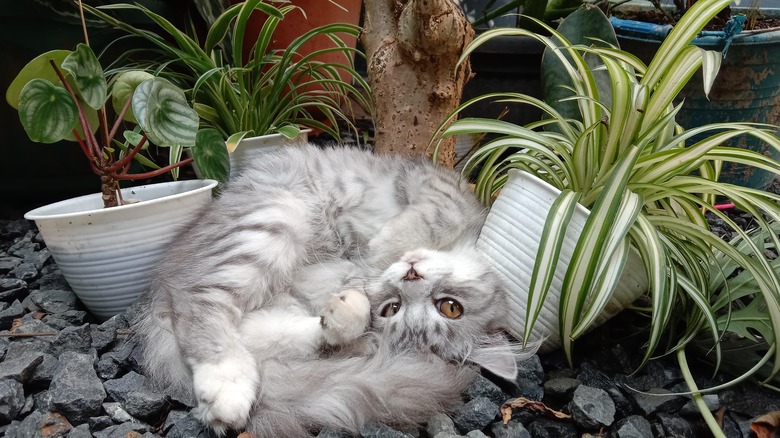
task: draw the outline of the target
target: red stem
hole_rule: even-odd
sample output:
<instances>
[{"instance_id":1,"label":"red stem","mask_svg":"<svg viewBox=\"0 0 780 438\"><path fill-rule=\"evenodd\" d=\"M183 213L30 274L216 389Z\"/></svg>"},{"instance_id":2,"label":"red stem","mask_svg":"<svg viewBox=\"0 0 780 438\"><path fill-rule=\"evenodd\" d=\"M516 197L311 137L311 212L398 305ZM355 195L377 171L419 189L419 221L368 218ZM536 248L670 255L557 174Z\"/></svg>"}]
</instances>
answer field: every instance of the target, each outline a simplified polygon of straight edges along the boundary
<instances>
[{"instance_id":1,"label":"red stem","mask_svg":"<svg viewBox=\"0 0 780 438\"><path fill-rule=\"evenodd\" d=\"M130 153L121 159L116 162L111 166L106 168L106 172L115 172L129 165L134 157L140 151L147 140L146 134L144 135L137 145L133 147ZM126 170L122 172L126 174Z\"/></svg>"},{"instance_id":2,"label":"red stem","mask_svg":"<svg viewBox=\"0 0 780 438\"><path fill-rule=\"evenodd\" d=\"M91 168L95 174L100 175L101 173L95 164L94 157L89 150L87 145L78 133L78 132L75 128L72 133L76 139L82 150L88 158L89 163Z\"/></svg>"},{"instance_id":3,"label":"red stem","mask_svg":"<svg viewBox=\"0 0 780 438\"><path fill-rule=\"evenodd\" d=\"M130 180L151 178L157 176L161 175L175 168L191 163L193 160L193 158L188 158L173 164L153 171L137 174L121 174L116 176L116 180Z\"/></svg>"},{"instance_id":4,"label":"red stem","mask_svg":"<svg viewBox=\"0 0 780 438\"><path fill-rule=\"evenodd\" d=\"M91 153L90 156L93 159L97 158L102 164L104 160L100 149L97 145L98 143L92 132L90 125L73 90L56 64L53 60L49 60L50 64L59 78L67 92L70 94L76 104L79 117L80 124L85 135L85 139L84 140L89 147Z\"/></svg>"}]
</instances>

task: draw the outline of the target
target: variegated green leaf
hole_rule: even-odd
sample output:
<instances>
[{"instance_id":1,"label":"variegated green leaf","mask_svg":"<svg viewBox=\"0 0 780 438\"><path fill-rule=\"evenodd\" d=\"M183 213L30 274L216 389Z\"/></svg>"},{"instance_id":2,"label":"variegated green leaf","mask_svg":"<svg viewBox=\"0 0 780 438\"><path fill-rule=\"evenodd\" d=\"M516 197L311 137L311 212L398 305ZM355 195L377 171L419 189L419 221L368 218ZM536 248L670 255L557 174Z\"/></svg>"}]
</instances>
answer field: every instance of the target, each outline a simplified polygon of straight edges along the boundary
<instances>
[{"instance_id":1,"label":"variegated green leaf","mask_svg":"<svg viewBox=\"0 0 780 438\"><path fill-rule=\"evenodd\" d=\"M73 76L76 86L76 92L87 105L96 110L102 107L106 100L108 87L104 73L99 61L90 47L80 42L75 51L68 55L62 62L62 68L67 71Z\"/></svg>"},{"instance_id":2,"label":"variegated green leaf","mask_svg":"<svg viewBox=\"0 0 780 438\"><path fill-rule=\"evenodd\" d=\"M113 84L111 96L113 108L116 113L120 114L124 106L130 101L134 91L140 84L146 80L155 77L151 74L144 71L127 71L118 76ZM123 119L132 123L138 123L131 106L126 112Z\"/></svg>"},{"instance_id":3,"label":"variegated green leaf","mask_svg":"<svg viewBox=\"0 0 780 438\"><path fill-rule=\"evenodd\" d=\"M18 110L21 123L29 137L32 141L44 143L53 143L64 139L76 126L78 122L78 111L73 98L64 88L59 87L44 79L33 79L21 90Z\"/></svg>"},{"instance_id":4,"label":"variegated green leaf","mask_svg":"<svg viewBox=\"0 0 780 438\"><path fill-rule=\"evenodd\" d=\"M190 107L184 94L179 88L162 78L153 78L140 83L133 95L132 105L134 113L149 139L159 146L171 146L175 145L190 146L194 145L198 128L198 117L194 110Z\"/></svg>"}]
</instances>

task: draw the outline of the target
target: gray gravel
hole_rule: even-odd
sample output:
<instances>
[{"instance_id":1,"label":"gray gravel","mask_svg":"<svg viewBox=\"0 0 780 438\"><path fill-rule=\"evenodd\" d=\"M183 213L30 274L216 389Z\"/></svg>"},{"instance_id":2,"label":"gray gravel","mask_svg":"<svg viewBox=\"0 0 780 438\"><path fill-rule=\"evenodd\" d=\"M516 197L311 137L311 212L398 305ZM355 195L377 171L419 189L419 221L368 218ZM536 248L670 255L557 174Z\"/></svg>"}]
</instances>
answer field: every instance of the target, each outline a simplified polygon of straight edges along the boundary
<instances>
[{"instance_id":1,"label":"gray gravel","mask_svg":"<svg viewBox=\"0 0 780 438\"><path fill-rule=\"evenodd\" d=\"M139 351L128 332L127 315L118 315L106 322L95 321L84 309L62 277L35 229L24 219L0 220L0 436L13 437L206 437L212 435L190 415L190 405L153 391L139 366ZM642 322L626 311L611 322L586 336L577 345L575 367L569 367L559 351L518 363L520 372L516 382L507 383L486 374L478 377L464 395L464 404L449 416L437 415L419 429L399 431L382 424L366 425L361 436L381 438L402 437L430 438L471 437L520 438L543 437L580 437L586 433L619 438L650 437L696 437L709 435L689 397L671 394L686 390L680 373L673 362L661 358L633 375L642 340L631 336ZM751 437L749 421L771 410L780 410L780 395L748 383L705 397L712 411L725 407L724 428L728 437ZM499 408L505 401L519 396L545 403L548 407L572 415L571 419L559 420L517 409L506 427L501 421ZM726 377L710 378L708 367L696 365L700 386L720 384ZM338 431L324 430L321 437L342 437Z\"/></svg>"}]
</instances>

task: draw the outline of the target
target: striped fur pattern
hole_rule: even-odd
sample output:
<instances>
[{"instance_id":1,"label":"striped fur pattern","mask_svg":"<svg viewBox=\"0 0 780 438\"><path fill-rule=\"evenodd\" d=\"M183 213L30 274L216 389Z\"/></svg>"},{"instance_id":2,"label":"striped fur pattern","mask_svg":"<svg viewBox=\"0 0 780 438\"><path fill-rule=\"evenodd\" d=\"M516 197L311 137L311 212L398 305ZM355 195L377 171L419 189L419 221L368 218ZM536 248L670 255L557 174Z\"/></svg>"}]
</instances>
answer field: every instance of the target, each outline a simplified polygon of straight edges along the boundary
<instances>
[{"instance_id":1,"label":"striped fur pattern","mask_svg":"<svg viewBox=\"0 0 780 438\"><path fill-rule=\"evenodd\" d=\"M496 276L481 260L473 248L486 213L455 172L418 160L376 155L358 149L301 145L282 149L255 162L175 238L153 278L149 291L141 297L135 329L143 347L145 366L152 379L179 397L194 398L198 417L218 432L247 428L256 438L309 436L324 427L355 431L370 420L402 425L423 421L436 412L451 409L459 403L459 395L474 374L468 363L476 363L509 380L516 375L516 353L501 332L507 300ZM453 318L452 310L463 310Z\"/></svg>"}]
</instances>

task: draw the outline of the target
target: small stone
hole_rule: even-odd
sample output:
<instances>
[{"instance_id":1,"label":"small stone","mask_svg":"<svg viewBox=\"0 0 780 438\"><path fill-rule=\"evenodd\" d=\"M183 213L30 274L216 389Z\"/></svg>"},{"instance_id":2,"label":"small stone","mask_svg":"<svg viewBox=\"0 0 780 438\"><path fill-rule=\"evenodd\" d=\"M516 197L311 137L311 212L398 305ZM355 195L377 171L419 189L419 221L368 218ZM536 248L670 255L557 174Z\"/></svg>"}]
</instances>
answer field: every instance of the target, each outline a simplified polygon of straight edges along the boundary
<instances>
[{"instance_id":1,"label":"small stone","mask_svg":"<svg viewBox=\"0 0 780 438\"><path fill-rule=\"evenodd\" d=\"M597 368L597 366L589 362L583 362L580 367L580 371L577 375L577 379L581 381L583 385L608 391L608 389L615 387L614 379L608 376Z\"/></svg>"},{"instance_id":2,"label":"small stone","mask_svg":"<svg viewBox=\"0 0 780 438\"><path fill-rule=\"evenodd\" d=\"M26 351L17 355L10 355L2 362L0 362L0 380L7 379L12 379L22 383L27 383L37 367L42 363L44 358L42 353L38 353L31 351Z\"/></svg>"},{"instance_id":3,"label":"small stone","mask_svg":"<svg viewBox=\"0 0 780 438\"><path fill-rule=\"evenodd\" d=\"M557 421L545 418L538 418L530 423L526 428L533 438L579 438L580 434L574 425L569 422Z\"/></svg>"},{"instance_id":4,"label":"small stone","mask_svg":"<svg viewBox=\"0 0 780 438\"><path fill-rule=\"evenodd\" d=\"M701 397L710 412L714 412L721 406L719 398L717 394L703 394ZM695 401L692 399L687 401L685 405L680 409L679 413L682 415L702 415Z\"/></svg>"},{"instance_id":5,"label":"small stone","mask_svg":"<svg viewBox=\"0 0 780 438\"><path fill-rule=\"evenodd\" d=\"M442 432L433 436L433 438L461 438L464 436L456 433Z\"/></svg>"},{"instance_id":6,"label":"small stone","mask_svg":"<svg viewBox=\"0 0 780 438\"><path fill-rule=\"evenodd\" d=\"M46 265L41 271L41 276L35 283L38 289L43 290L63 290L70 291L71 288L62 274L58 269L54 269L48 272L47 273L47 268L52 267L56 267L56 265Z\"/></svg>"},{"instance_id":7,"label":"small stone","mask_svg":"<svg viewBox=\"0 0 780 438\"><path fill-rule=\"evenodd\" d=\"M21 412L25 405L24 389L22 383L13 379L0 379L0 423L9 422L17 417Z\"/></svg>"},{"instance_id":8,"label":"small stone","mask_svg":"<svg viewBox=\"0 0 780 438\"><path fill-rule=\"evenodd\" d=\"M11 255L16 257L23 258L32 254L39 249L39 245L35 243L28 239L20 239L10 247L7 252Z\"/></svg>"},{"instance_id":9,"label":"small stone","mask_svg":"<svg viewBox=\"0 0 780 438\"><path fill-rule=\"evenodd\" d=\"M56 357L48 353L43 353L43 361L36 368L29 380L30 385L42 387L48 387L53 379L55 369L57 368L58 362Z\"/></svg>"},{"instance_id":10,"label":"small stone","mask_svg":"<svg viewBox=\"0 0 780 438\"><path fill-rule=\"evenodd\" d=\"M61 314L69 310L76 310L77 297L72 291L66 290L35 290L30 293L30 298L32 302L44 312L54 314Z\"/></svg>"},{"instance_id":11,"label":"small stone","mask_svg":"<svg viewBox=\"0 0 780 438\"><path fill-rule=\"evenodd\" d=\"M36 251L30 254L25 255L23 259L25 263L31 264L35 267L36 271L40 271L43 267L49 260L51 256L48 249L44 248L39 251Z\"/></svg>"},{"instance_id":12,"label":"small stone","mask_svg":"<svg viewBox=\"0 0 780 438\"><path fill-rule=\"evenodd\" d=\"M609 434L609 438L646 438L652 436L652 428L650 422L642 416L636 415L632 415L618 420L612 428Z\"/></svg>"},{"instance_id":13,"label":"small stone","mask_svg":"<svg viewBox=\"0 0 780 438\"><path fill-rule=\"evenodd\" d=\"M61 354L50 387L52 405L57 411L62 413L74 424L81 424L87 421L89 417L95 416L99 413L106 395L103 385L96 374L93 364L93 357L89 355L67 351Z\"/></svg>"},{"instance_id":14,"label":"small stone","mask_svg":"<svg viewBox=\"0 0 780 438\"><path fill-rule=\"evenodd\" d=\"M466 435L467 438L487 438L487 437L484 433L479 430L473 430L469 432Z\"/></svg>"},{"instance_id":15,"label":"small stone","mask_svg":"<svg viewBox=\"0 0 780 438\"><path fill-rule=\"evenodd\" d=\"M538 355L534 355L526 359L517 361L518 373L518 378L524 378L530 380L538 385L542 385L544 378L544 369L542 366L541 361Z\"/></svg>"},{"instance_id":16,"label":"small stone","mask_svg":"<svg viewBox=\"0 0 780 438\"><path fill-rule=\"evenodd\" d=\"M16 430L16 437L36 437L40 436L39 423L44 414L40 410L36 410L31 413L26 417L17 425Z\"/></svg>"},{"instance_id":17,"label":"small stone","mask_svg":"<svg viewBox=\"0 0 780 438\"><path fill-rule=\"evenodd\" d=\"M204 425L189 412L181 411L171 411L167 416L164 427L166 438L188 438L195 437L206 431L207 429ZM318 436L322 436L321 432ZM338 435L333 436L338 438Z\"/></svg>"},{"instance_id":18,"label":"small stone","mask_svg":"<svg viewBox=\"0 0 780 438\"><path fill-rule=\"evenodd\" d=\"M95 417L90 417L87 423L91 431L98 431L103 430L116 424L122 422L115 422L110 415L102 415ZM133 419L134 422L138 420Z\"/></svg>"},{"instance_id":19,"label":"small stone","mask_svg":"<svg viewBox=\"0 0 780 438\"><path fill-rule=\"evenodd\" d=\"M72 326L62 329L52 340L49 347L49 353L58 356L65 351L71 351L85 354L89 352L92 343L90 330L88 324L84 324L77 327Z\"/></svg>"},{"instance_id":20,"label":"small stone","mask_svg":"<svg viewBox=\"0 0 780 438\"><path fill-rule=\"evenodd\" d=\"M573 420L584 429L591 430L597 429L604 426L608 426L613 423L615 414L615 405L612 399L607 392L602 389L581 385L574 391L570 405Z\"/></svg>"},{"instance_id":21,"label":"small stone","mask_svg":"<svg viewBox=\"0 0 780 438\"><path fill-rule=\"evenodd\" d=\"M92 433L91 435L89 424L82 424L72 429L68 434L67 438L92 438Z\"/></svg>"},{"instance_id":22,"label":"small stone","mask_svg":"<svg viewBox=\"0 0 780 438\"><path fill-rule=\"evenodd\" d=\"M125 410L124 410L119 402L108 402L103 404L103 409L113 421L117 423L121 423L133 421L138 421Z\"/></svg>"},{"instance_id":23,"label":"small stone","mask_svg":"<svg viewBox=\"0 0 780 438\"><path fill-rule=\"evenodd\" d=\"M14 269L20 264L22 263L23 259L18 257L9 256L5 255L6 256L0 256L0 274L6 274L10 272Z\"/></svg>"},{"instance_id":24,"label":"small stone","mask_svg":"<svg viewBox=\"0 0 780 438\"><path fill-rule=\"evenodd\" d=\"M652 416L658 413L676 413L687 401L685 397L677 395L669 395L670 391L660 388L654 388L647 392L635 392L631 391L627 393L628 398L633 398L634 404L640 414L646 417Z\"/></svg>"},{"instance_id":25,"label":"small stone","mask_svg":"<svg viewBox=\"0 0 780 438\"><path fill-rule=\"evenodd\" d=\"M680 438L694 438L695 436L693 428L689 422L681 417L664 413L660 413L656 416L658 420L666 435L664 436Z\"/></svg>"},{"instance_id":26,"label":"small stone","mask_svg":"<svg viewBox=\"0 0 780 438\"><path fill-rule=\"evenodd\" d=\"M122 407L131 415L142 420L153 419L161 415L166 405L166 397L152 389L147 378L133 371L120 378L106 381L104 385L109 396L114 400L122 404Z\"/></svg>"},{"instance_id":27,"label":"small stone","mask_svg":"<svg viewBox=\"0 0 780 438\"><path fill-rule=\"evenodd\" d=\"M363 438L413 438L412 435L396 430L387 425L376 423L370 423L362 427L360 431L360 436Z\"/></svg>"},{"instance_id":28,"label":"small stone","mask_svg":"<svg viewBox=\"0 0 780 438\"><path fill-rule=\"evenodd\" d=\"M143 434L150 430L150 426L144 423L132 422L129 422L109 427L101 431L98 431L93 434L95 438L116 438L120 437L125 438L134 438Z\"/></svg>"},{"instance_id":29,"label":"small stone","mask_svg":"<svg viewBox=\"0 0 780 438\"><path fill-rule=\"evenodd\" d=\"M482 429L494 421L499 412L499 406L494 403L485 397L479 397L470 401L456 410L453 416L453 421L457 428L463 433L476 429Z\"/></svg>"},{"instance_id":30,"label":"small stone","mask_svg":"<svg viewBox=\"0 0 780 438\"><path fill-rule=\"evenodd\" d=\"M524 425L516 421L510 421L505 425L500 421L492 424L491 428L492 436L495 438L531 438L530 432L526 429Z\"/></svg>"},{"instance_id":31,"label":"small stone","mask_svg":"<svg viewBox=\"0 0 780 438\"><path fill-rule=\"evenodd\" d=\"M18 279L25 281L29 281L35 279L39 274L38 270L34 265L30 263L22 262L9 272L9 275Z\"/></svg>"},{"instance_id":32,"label":"small stone","mask_svg":"<svg viewBox=\"0 0 780 438\"><path fill-rule=\"evenodd\" d=\"M14 320L21 317L25 312L25 308L17 298L7 309L0 311L0 330L7 330L11 328L13 324Z\"/></svg>"},{"instance_id":33,"label":"small stone","mask_svg":"<svg viewBox=\"0 0 780 438\"><path fill-rule=\"evenodd\" d=\"M453 421L447 414L439 413L432 416L428 421L426 427L426 431L428 435L432 437L440 433L447 433L455 435L457 432Z\"/></svg>"},{"instance_id":34,"label":"small stone","mask_svg":"<svg viewBox=\"0 0 780 438\"><path fill-rule=\"evenodd\" d=\"M478 397L485 397L489 399L494 403L500 406L509 398L496 384L487 378L478 373L464 393L465 400L471 400Z\"/></svg>"},{"instance_id":35,"label":"small stone","mask_svg":"<svg viewBox=\"0 0 780 438\"><path fill-rule=\"evenodd\" d=\"M14 300L21 299L27 291L28 285L26 281L15 278L0 278L0 301L5 302L11 302Z\"/></svg>"},{"instance_id":36,"label":"small stone","mask_svg":"<svg viewBox=\"0 0 780 438\"><path fill-rule=\"evenodd\" d=\"M563 401L570 400L572 395L577 387L582 383L577 379L566 377L558 377L546 381L543 386L545 396L545 400L548 398L554 401Z\"/></svg>"},{"instance_id":37,"label":"small stone","mask_svg":"<svg viewBox=\"0 0 780 438\"><path fill-rule=\"evenodd\" d=\"M96 327L92 332L92 345L97 351L102 352L111 346L117 338L117 321L116 317L113 317Z\"/></svg>"},{"instance_id":38,"label":"small stone","mask_svg":"<svg viewBox=\"0 0 780 438\"><path fill-rule=\"evenodd\" d=\"M515 396L524 397L530 400L541 401L544 397L544 388L535 380L519 377L516 380L516 386L513 390Z\"/></svg>"},{"instance_id":39,"label":"small stone","mask_svg":"<svg viewBox=\"0 0 780 438\"><path fill-rule=\"evenodd\" d=\"M33 318L28 314L19 319L20 325L14 330L14 334L27 335L32 335L32 337L36 338L48 344L53 338L53 336L57 334L57 331L40 320Z\"/></svg>"}]
</instances>

